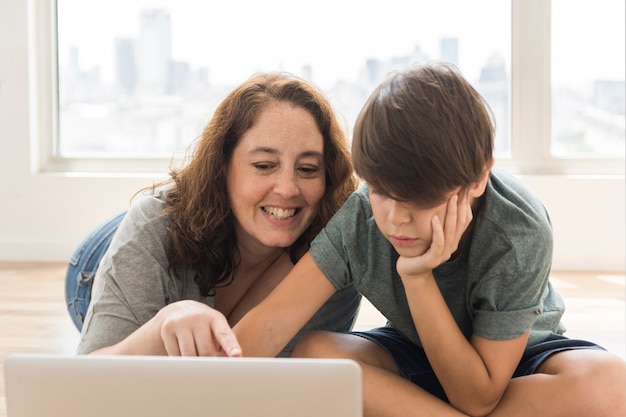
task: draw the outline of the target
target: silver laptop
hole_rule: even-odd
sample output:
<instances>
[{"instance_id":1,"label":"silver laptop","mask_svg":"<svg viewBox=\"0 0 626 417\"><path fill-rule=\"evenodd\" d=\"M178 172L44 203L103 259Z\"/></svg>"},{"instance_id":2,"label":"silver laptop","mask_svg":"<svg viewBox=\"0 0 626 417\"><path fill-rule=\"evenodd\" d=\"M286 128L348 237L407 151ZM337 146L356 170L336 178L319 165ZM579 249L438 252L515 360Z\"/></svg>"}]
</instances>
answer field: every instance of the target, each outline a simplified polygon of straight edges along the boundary
<instances>
[{"instance_id":1,"label":"silver laptop","mask_svg":"<svg viewBox=\"0 0 626 417\"><path fill-rule=\"evenodd\" d=\"M5 359L4 367L7 417L200 417L362 417L362 394L361 369L355 361L336 359L297 359L225 358L186 358L134 356L69 356L14 354Z\"/></svg>"}]
</instances>

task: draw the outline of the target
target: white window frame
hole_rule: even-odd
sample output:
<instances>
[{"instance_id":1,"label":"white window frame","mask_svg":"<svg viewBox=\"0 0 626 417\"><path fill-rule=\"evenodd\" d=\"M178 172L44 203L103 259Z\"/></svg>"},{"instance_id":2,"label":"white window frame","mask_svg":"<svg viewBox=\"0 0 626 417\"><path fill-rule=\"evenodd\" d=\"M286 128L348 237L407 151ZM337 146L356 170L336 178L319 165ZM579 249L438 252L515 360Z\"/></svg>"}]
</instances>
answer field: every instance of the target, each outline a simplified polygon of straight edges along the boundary
<instances>
[{"instance_id":1,"label":"white window frame","mask_svg":"<svg viewBox=\"0 0 626 417\"><path fill-rule=\"evenodd\" d=\"M496 164L515 174L526 175L624 175L624 158L555 158L550 153L551 131L551 69L550 36L551 0L512 0L511 70L511 158L497 158ZM141 176L167 172L172 160L164 158L95 158L61 157L56 155L54 147L58 133L58 123L56 45L56 0L32 0L30 13L33 24L29 25L33 32L29 38L35 45L30 45L33 52L31 72L32 100L31 117L33 153L32 160L35 171L41 173L63 173L71 175L96 174L107 176Z\"/></svg>"},{"instance_id":2,"label":"white window frame","mask_svg":"<svg viewBox=\"0 0 626 417\"><path fill-rule=\"evenodd\" d=\"M608 175L624 175L624 158L557 158L551 155L551 0L512 0L512 44L511 127L511 161L506 161L507 168L514 173L528 175L587 175L591 174Z\"/></svg>"},{"instance_id":3,"label":"white window frame","mask_svg":"<svg viewBox=\"0 0 626 417\"><path fill-rule=\"evenodd\" d=\"M37 173L61 173L71 175L99 175L116 177L139 176L151 177L168 172L173 159L149 157L144 158L86 157L65 157L57 155L55 144L58 143L59 125L58 95L57 34L56 0L31 0L29 13L32 22L29 26L31 32L29 38L34 44L30 45L31 57L31 69L30 73L32 90L30 115L33 135L31 159Z\"/></svg>"}]
</instances>

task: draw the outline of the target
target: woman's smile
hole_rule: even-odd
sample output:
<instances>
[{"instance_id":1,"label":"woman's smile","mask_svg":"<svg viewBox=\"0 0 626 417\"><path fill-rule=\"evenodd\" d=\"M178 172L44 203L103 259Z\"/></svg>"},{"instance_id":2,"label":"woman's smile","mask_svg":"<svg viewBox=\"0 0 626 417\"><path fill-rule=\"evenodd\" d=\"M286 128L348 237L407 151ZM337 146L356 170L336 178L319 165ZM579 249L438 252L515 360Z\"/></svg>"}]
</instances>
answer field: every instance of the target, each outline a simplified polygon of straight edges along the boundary
<instances>
[{"instance_id":1,"label":"woman's smile","mask_svg":"<svg viewBox=\"0 0 626 417\"><path fill-rule=\"evenodd\" d=\"M297 213L297 209L293 208L289 209L284 209L279 207L265 206L261 209L274 218L280 220L284 220L292 217Z\"/></svg>"}]
</instances>

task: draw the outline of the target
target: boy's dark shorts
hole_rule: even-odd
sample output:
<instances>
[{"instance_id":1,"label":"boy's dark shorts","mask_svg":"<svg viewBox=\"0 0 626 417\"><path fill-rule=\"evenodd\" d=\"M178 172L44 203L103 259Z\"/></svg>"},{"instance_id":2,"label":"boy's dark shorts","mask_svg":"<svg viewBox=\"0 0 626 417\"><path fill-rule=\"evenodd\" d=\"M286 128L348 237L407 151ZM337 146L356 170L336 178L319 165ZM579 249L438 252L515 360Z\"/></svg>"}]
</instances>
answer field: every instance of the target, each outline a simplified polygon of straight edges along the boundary
<instances>
[{"instance_id":1,"label":"boy's dark shorts","mask_svg":"<svg viewBox=\"0 0 626 417\"><path fill-rule=\"evenodd\" d=\"M368 339L388 351L395 361L401 376L443 400L447 402L447 398L431 367L423 349L416 345L403 335L394 326L389 325L364 332L352 332L352 334ZM546 359L553 354L567 350L584 349L605 349L598 345L588 341L572 339L554 333L545 340L526 349L518 366L514 373L512 378L533 374Z\"/></svg>"}]
</instances>

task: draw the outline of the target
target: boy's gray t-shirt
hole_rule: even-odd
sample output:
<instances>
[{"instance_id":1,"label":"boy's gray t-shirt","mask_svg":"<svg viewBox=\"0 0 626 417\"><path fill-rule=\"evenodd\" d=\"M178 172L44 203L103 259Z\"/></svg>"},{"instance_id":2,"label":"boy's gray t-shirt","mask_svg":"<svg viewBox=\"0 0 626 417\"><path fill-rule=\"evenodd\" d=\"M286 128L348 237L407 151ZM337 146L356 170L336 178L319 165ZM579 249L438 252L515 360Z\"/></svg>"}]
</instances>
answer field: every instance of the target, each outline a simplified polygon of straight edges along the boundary
<instances>
[{"instance_id":1,"label":"boy's gray t-shirt","mask_svg":"<svg viewBox=\"0 0 626 417\"><path fill-rule=\"evenodd\" d=\"M171 219L164 214L165 204L165 190L161 189L152 194L142 195L136 200L121 223L99 266L90 304L83 328L77 352L83 354L118 343L156 315L158 311L168 304L181 300L194 300L213 307L213 297L202 297L194 280L195 274L192 270L178 271L179 278L170 272L165 248L168 241L167 228ZM328 301L283 350L279 356L289 355L296 341L306 333L313 330L347 331L351 329L357 314L361 295L350 285L343 290L337 293Z\"/></svg>"},{"instance_id":2,"label":"boy's gray t-shirt","mask_svg":"<svg viewBox=\"0 0 626 417\"><path fill-rule=\"evenodd\" d=\"M444 263L433 271L437 284L461 331L469 339L473 333L492 340L502 340L515 338L532 329L528 345L532 345L544 339L553 332L563 333L565 329L560 322L564 309L563 301L548 281L551 266L553 245L551 225L544 206L513 177L501 171L493 170L490 176L479 212L476 217L472 236L454 260ZM403 284L396 270L397 252L377 228L372 212L367 187L365 185L354 193L313 242L311 246L311 253L317 264L337 289L353 285L401 332L416 344L421 345L409 308Z\"/></svg>"}]
</instances>

